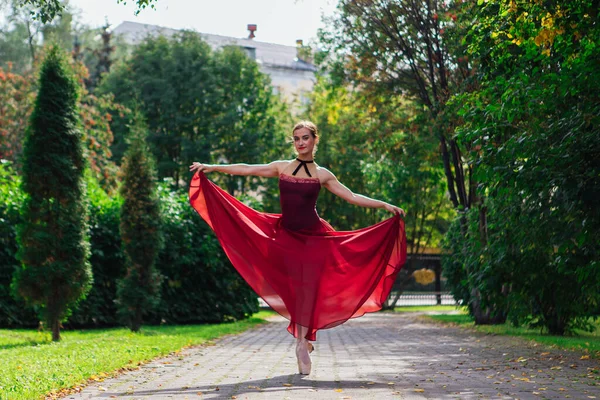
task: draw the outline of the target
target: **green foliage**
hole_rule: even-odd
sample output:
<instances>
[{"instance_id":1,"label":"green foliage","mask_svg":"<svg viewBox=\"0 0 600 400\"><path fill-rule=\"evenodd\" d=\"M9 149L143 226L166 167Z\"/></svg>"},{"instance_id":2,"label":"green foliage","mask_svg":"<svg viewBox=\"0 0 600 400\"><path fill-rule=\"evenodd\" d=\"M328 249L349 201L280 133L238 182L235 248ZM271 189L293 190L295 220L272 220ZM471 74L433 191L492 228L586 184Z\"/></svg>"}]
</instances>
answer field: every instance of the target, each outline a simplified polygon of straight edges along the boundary
<instances>
[{"instance_id":1,"label":"green foliage","mask_svg":"<svg viewBox=\"0 0 600 400\"><path fill-rule=\"evenodd\" d=\"M600 298L599 240L600 218L597 201L600 196L600 133L598 129L600 112L600 73L597 67L600 59L600 30L597 24L597 3L585 0L565 2L534 2L526 3L491 1L480 4L475 21L466 37L470 54L480 64L477 87L451 100L465 123L457 130L458 140L473 144L471 153L478 162L476 179L481 183L479 191L486 199L482 208L487 214L485 226L479 225L480 241L469 238L462 244L450 237L450 246L455 252L447 274L455 284L457 295L466 300L473 291L486 291L491 286L503 286L503 300L488 292L491 297L507 304L512 322L544 327L551 333L563 334L577 328L588 328L588 316L598 313ZM470 229L476 216L471 212L465 216Z\"/></svg>"},{"instance_id":2,"label":"green foliage","mask_svg":"<svg viewBox=\"0 0 600 400\"><path fill-rule=\"evenodd\" d=\"M242 318L258 311L257 296L231 265L214 234L189 205L187 194L174 192L168 189L168 185L164 184L159 187L165 246L159 258L160 271L164 278L161 296L162 300L156 312L151 317L155 322L182 323L217 322Z\"/></svg>"},{"instance_id":3,"label":"green foliage","mask_svg":"<svg viewBox=\"0 0 600 400\"><path fill-rule=\"evenodd\" d=\"M13 274L19 265L16 255L18 249L17 242L17 226L22 223L21 213L21 207L26 195L20 190L21 181L8 161L0 161L0 326L6 327L25 326L37 326L37 317L31 308L26 306L22 299L13 299L10 292L10 286Z\"/></svg>"},{"instance_id":4,"label":"green foliage","mask_svg":"<svg viewBox=\"0 0 600 400\"><path fill-rule=\"evenodd\" d=\"M148 140L157 163L158 177L174 177L176 185L183 168L182 159L209 159L208 144L213 138L211 131L211 117L217 113L213 109L218 107L216 95L217 83L211 74L211 49L196 33L184 32L169 40L164 37L150 38L135 48L130 58L123 63L115 65L99 87L100 93L113 93L116 101L131 108L135 105L139 107L146 119L149 131ZM118 114L113 113L114 119L112 126L115 133L113 148L114 157L118 159L123 155L128 145L128 117L123 118Z\"/></svg>"},{"instance_id":5,"label":"green foliage","mask_svg":"<svg viewBox=\"0 0 600 400\"><path fill-rule=\"evenodd\" d=\"M132 142L125 156L122 168L123 174L123 180L120 189L120 193L123 198L120 219L120 230L126 265L126 276L118 282L117 293L119 307L118 313L132 331L138 331L142 323L142 317L157 306L159 299L161 282L162 278L155 266L158 255L163 243L161 228L160 206L156 191L156 179L154 169L154 163L145 142L146 136L146 126L138 113L131 129Z\"/></svg>"},{"instance_id":6,"label":"green foliage","mask_svg":"<svg viewBox=\"0 0 600 400\"><path fill-rule=\"evenodd\" d=\"M268 76L260 72L257 62L249 57L238 46L227 46L213 54L214 65L212 70L213 78L217 78L217 100L219 106L211 123L211 131L215 141L210 145L211 157L214 162L248 163L252 164L269 162L280 157L285 144L283 133L290 126L280 122L285 118L286 111L282 104L278 104L277 98L273 96ZM223 181L229 193L246 194L248 190L257 189L259 180L249 177L228 175L215 177L219 181Z\"/></svg>"},{"instance_id":7,"label":"green foliage","mask_svg":"<svg viewBox=\"0 0 600 400\"><path fill-rule=\"evenodd\" d=\"M43 317L52 327L55 341L59 339L59 321L67 316L70 308L89 290L92 278L89 260L89 244L87 234L87 212L83 174L85 166L77 111L78 85L62 51L53 46L48 53L41 70L38 94L23 152L23 190L26 194L18 237L19 247L18 257L22 263L16 272L14 280L15 290L30 303L42 306Z\"/></svg>"},{"instance_id":8,"label":"green foliage","mask_svg":"<svg viewBox=\"0 0 600 400\"><path fill-rule=\"evenodd\" d=\"M506 296L511 279L518 265L515 260L500 254L494 254L498 258L491 257L485 244L481 239L479 221L480 214L479 210L474 208L460 215L455 219L446 236L443 245L447 252L443 259L443 273L447 280L447 285L456 300L467 306L471 315L479 317L483 317L479 323L503 323L506 319L508 306ZM506 240L505 232L493 230L498 236L498 241ZM492 218L493 210L488 206L488 222Z\"/></svg>"},{"instance_id":9,"label":"green foliage","mask_svg":"<svg viewBox=\"0 0 600 400\"><path fill-rule=\"evenodd\" d=\"M164 183L158 187L165 244L159 255L157 266L163 278L159 306L146 317L146 322L154 324L164 322L174 324L219 322L242 319L258 311L257 297L231 265L211 230L189 205L187 195L169 190L170 184ZM119 228L121 207L124 200L119 195L109 196L88 173L86 178L90 205L90 223L91 263L95 282L88 294L74 309L65 326L72 327L113 326L118 324L116 297L117 280L125 274L125 257L122 249ZM19 264L15 256L17 250L16 227L21 219L19 211L25 196L19 186L19 178L7 164L0 165L0 231L2 235L0 254L0 327L35 327L38 320L32 308L10 296L9 287L15 269Z\"/></svg>"},{"instance_id":10,"label":"green foliage","mask_svg":"<svg viewBox=\"0 0 600 400\"><path fill-rule=\"evenodd\" d=\"M439 242L446 228L450 210L444 195L444 178L441 164L435 155L435 139L428 132L426 123L417 117L413 104L398 97L391 99L348 90L320 77L315 87L308 115L318 125L322 135L316 157L320 164L332 171L341 182L355 192L377 197L408 210L407 229L410 251L417 253L424 247L433 247ZM321 216L335 224L340 229L353 229L378 222L383 217L390 216L386 211L375 209L359 209L341 200L327 191L323 191L318 206Z\"/></svg>"},{"instance_id":11,"label":"green foliage","mask_svg":"<svg viewBox=\"0 0 600 400\"><path fill-rule=\"evenodd\" d=\"M119 229L120 219L120 211L124 200L118 194L113 196L108 195L93 177L88 172L87 177L87 183L90 206L90 220L89 220L91 252L90 260L92 267L94 282L92 287L85 299L80 302L69 318L68 323L69 327L113 326L118 324L116 299L117 280L125 275L125 257L122 249Z\"/></svg>"},{"instance_id":12,"label":"green foliage","mask_svg":"<svg viewBox=\"0 0 600 400\"><path fill-rule=\"evenodd\" d=\"M255 61L246 56L240 48L226 47L214 53L196 32L181 32L171 37L149 37L133 50L130 58L114 66L99 87L100 92L114 94L116 101L129 107L137 103L147 120L149 131L148 141L157 162L158 176L171 178L176 187L188 177L188 166L193 159L208 162L241 162L254 163L271 161L280 156L283 140L281 127L289 114L272 92L268 78L260 72ZM128 118L113 112L114 119L112 125L115 135L113 150L114 157L118 159L127 147L127 130ZM224 186L231 192L244 193L251 189L256 189L261 181L242 177L222 177Z\"/></svg>"}]
</instances>

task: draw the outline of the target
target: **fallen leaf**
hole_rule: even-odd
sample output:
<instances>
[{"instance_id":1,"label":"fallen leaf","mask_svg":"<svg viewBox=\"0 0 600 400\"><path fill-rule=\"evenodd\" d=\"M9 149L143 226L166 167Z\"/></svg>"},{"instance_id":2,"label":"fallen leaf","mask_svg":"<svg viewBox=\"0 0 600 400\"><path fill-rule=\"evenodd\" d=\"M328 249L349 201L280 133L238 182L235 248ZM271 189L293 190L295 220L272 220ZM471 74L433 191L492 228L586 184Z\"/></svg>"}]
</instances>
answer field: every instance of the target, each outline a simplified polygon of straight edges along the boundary
<instances>
[{"instance_id":1,"label":"fallen leaf","mask_svg":"<svg viewBox=\"0 0 600 400\"><path fill-rule=\"evenodd\" d=\"M419 392L420 393L424 392L424 389L414 389L415 392Z\"/></svg>"},{"instance_id":2,"label":"fallen leaf","mask_svg":"<svg viewBox=\"0 0 600 400\"><path fill-rule=\"evenodd\" d=\"M334 390L334 391L339 393L343 392L343 390L339 388L337 389Z\"/></svg>"},{"instance_id":3,"label":"fallen leaf","mask_svg":"<svg viewBox=\"0 0 600 400\"><path fill-rule=\"evenodd\" d=\"M591 357L588 355L584 355L579 358L582 360L587 360Z\"/></svg>"},{"instance_id":4,"label":"fallen leaf","mask_svg":"<svg viewBox=\"0 0 600 400\"><path fill-rule=\"evenodd\" d=\"M283 386L290 387L294 386L293 385L289 383L284 383Z\"/></svg>"},{"instance_id":5,"label":"fallen leaf","mask_svg":"<svg viewBox=\"0 0 600 400\"><path fill-rule=\"evenodd\" d=\"M101 386L100 387L99 385L98 390L103 391L107 391L107 389Z\"/></svg>"}]
</instances>

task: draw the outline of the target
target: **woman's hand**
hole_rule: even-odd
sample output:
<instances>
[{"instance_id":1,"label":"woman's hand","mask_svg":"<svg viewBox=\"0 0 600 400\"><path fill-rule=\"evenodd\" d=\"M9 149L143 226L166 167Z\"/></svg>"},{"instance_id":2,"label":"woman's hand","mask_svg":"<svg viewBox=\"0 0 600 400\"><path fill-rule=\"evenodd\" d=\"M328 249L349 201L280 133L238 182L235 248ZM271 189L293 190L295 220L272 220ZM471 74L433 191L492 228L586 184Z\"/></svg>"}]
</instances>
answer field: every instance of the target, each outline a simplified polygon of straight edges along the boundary
<instances>
[{"instance_id":1,"label":"woman's hand","mask_svg":"<svg viewBox=\"0 0 600 400\"><path fill-rule=\"evenodd\" d=\"M193 171L198 170L198 172L204 172L206 173L214 171L216 167L213 165L200 163L198 162L193 162L190 166L190 172L195 172Z\"/></svg>"},{"instance_id":2,"label":"woman's hand","mask_svg":"<svg viewBox=\"0 0 600 400\"><path fill-rule=\"evenodd\" d=\"M405 211L402 209L398 207L394 206L390 204L386 204L384 207L386 210L392 212L392 213L402 215L404 218L405 216Z\"/></svg>"}]
</instances>

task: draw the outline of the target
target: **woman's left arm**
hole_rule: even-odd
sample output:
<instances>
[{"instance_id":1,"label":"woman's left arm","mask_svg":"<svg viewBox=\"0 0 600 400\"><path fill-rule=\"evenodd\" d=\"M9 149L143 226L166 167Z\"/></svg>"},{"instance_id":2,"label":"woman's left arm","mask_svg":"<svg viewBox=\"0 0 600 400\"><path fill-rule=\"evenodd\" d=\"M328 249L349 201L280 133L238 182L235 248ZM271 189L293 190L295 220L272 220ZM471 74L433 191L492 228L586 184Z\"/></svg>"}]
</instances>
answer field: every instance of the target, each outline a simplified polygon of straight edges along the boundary
<instances>
[{"instance_id":1,"label":"woman's left arm","mask_svg":"<svg viewBox=\"0 0 600 400\"><path fill-rule=\"evenodd\" d=\"M325 168L320 168L319 172L322 177L322 185L334 194L340 197L350 203L358 206L370 208L384 208L393 213L405 216L405 211L400 208L379 200L373 199L363 195L354 193L348 188L346 186L339 182L335 175Z\"/></svg>"}]
</instances>

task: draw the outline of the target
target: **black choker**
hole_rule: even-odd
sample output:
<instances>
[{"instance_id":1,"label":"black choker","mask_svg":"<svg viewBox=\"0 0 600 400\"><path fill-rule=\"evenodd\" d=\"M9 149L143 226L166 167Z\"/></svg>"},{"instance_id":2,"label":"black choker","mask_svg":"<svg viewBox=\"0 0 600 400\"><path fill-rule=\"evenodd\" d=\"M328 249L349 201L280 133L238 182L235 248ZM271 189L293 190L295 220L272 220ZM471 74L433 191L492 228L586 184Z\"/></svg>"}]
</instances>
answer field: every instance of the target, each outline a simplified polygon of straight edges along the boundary
<instances>
[{"instance_id":1,"label":"black choker","mask_svg":"<svg viewBox=\"0 0 600 400\"><path fill-rule=\"evenodd\" d=\"M293 171L292 175L294 175L295 176L299 169L303 166L304 166L304 168L309 177L312 177L308 169L307 164L309 163L313 163L314 161L315 160L305 161L297 158L295 159L301 163L297 166L297 168Z\"/></svg>"}]
</instances>

